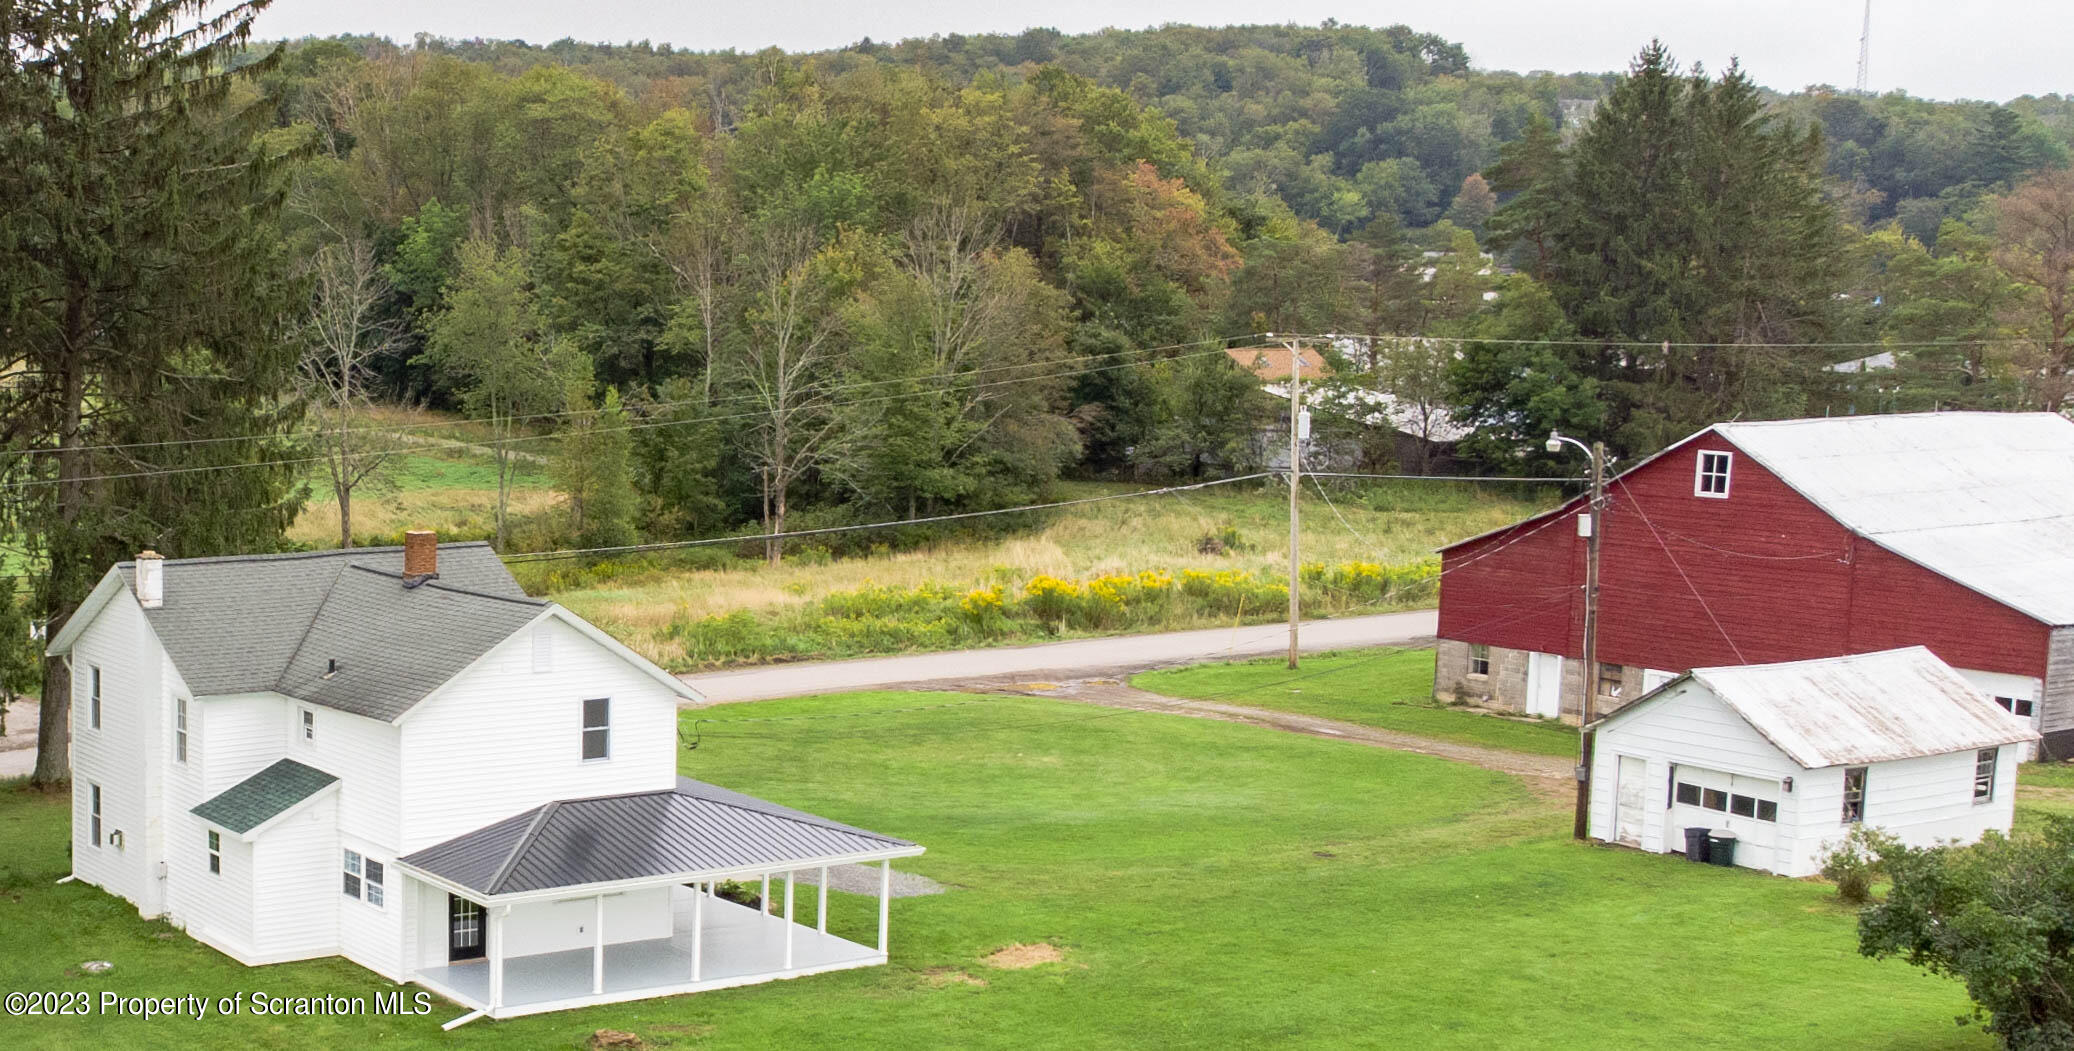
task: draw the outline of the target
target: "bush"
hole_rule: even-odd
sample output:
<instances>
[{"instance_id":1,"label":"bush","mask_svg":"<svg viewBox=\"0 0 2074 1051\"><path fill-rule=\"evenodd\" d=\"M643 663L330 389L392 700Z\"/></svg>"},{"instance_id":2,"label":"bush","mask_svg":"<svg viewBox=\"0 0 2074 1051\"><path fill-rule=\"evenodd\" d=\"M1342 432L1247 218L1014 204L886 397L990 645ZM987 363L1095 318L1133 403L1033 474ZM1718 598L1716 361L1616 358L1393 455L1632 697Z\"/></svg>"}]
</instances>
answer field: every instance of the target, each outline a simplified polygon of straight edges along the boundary
<instances>
[{"instance_id":1,"label":"bush","mask_svg":"<svg viewBox=\"0 0 2074 1051\"><path fill-rule=\"evenodd\" d=\"M1820 875L1836 884L1839 898L1853 904L1862 904L1870 900L1872 886L1882 874L1881 854L1899 845L1899 840L1877 828L1860 824L1852 828L1845 838L1824 851Z\"/></svg>"},{"instance_id":2,"label":"bush","mask_svg":"<svg viewBox=\"0 0 2074 1051\"><path fill-rule=\"evenodd\" d=\"M1876 852L1892 886L1887 898L1859 914L1859 950L1874 959L1897 956L1934 974L1962 979L1988 1029L2008 1048L2032 1051L2074 1048L2074 819L2051 815L2040 833L2012 838L1991 831L1976 845L1912 848L1890 843Z\"/></svg>"}]
</instances>

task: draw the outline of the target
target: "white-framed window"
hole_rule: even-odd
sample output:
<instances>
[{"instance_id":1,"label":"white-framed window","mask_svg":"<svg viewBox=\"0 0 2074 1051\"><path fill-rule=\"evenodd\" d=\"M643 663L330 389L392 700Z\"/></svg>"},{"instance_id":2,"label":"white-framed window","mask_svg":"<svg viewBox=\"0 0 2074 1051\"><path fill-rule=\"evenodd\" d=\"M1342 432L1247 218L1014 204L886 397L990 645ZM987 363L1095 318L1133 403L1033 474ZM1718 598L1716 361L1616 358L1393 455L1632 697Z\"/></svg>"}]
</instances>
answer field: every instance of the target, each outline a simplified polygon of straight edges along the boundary
<instances>
[{"instance_id":1,"label":"white-framed window","mask_svg":"<svg viewBox=\"0 0 2074 1051\"><path fill-rule=\"evenodd\" d=\"M189 703L187 698L176 698L174 733L175 757L178 762L185 763L188 759L189 733Z\"/></svg>"},{"instance_id":2,"label":"white-framed window","mask_svg":"<svg viewBox=\"0 0 2074 1051\"><path fill-rule=\"evenodd\" d=\"M1997 763L1999 754L1999 748L1990 748L1977 751L1973 782L1973 801L1978 804L1992 801L1994 795Z\"/></svg>"},{"instance_id":3,"label":"white-framed window","mask_svg":"<svg viewBox=\"0 0 2074 1051\"><path fill-rule=\"evenodd\" d=\"M1694 491L1696 496L1720 499L1728 498L1730 491L1732 460L1732 453L1725 451L1702 450L1698 456Z\"/></svg>"},{"instance_id":4,"label":"white-framed window","mask_svg":"<svg viewBox=\"0 0 2074 1051\"><path fill-rule=\"evenodd\" d=\"M1842 806L1842 824L1862 823L1864 818L1868 768L1864 767L1846 768L1844 775L1844 786Z\"/></svg>"},{"instance_id":5,"label":"white-framed window","mask_svg":"<svg viewBox=\"0 0 2074 1051\"><path fill-rule=\"evenodd\" d=\"M584 762L610 759L610 703L608 698L593 698L582 701L581 757Z\"/></svg>"},{"instance_id":6,"label":"white-framed window","mask_svg":"<svg viewBox=\"0 0 2074 1051\"><path fill-rule=\"evenodd\" d=\"M306 744L314 742L314 713L312 709L306 708L298 708L298 732L300 740Z\"/></svg>"},{"instance_id":7,"label":"white-framed window","mask_svg":"<svg viewBox=\"0 0 2074 1051\"><path fill-rule=\"evenodd\" d=\"M380 861L366 857L355 851L347 849L343 851L342 876L342 894L358 899L378 908L383 907L385 902L385 865Z\"/></svg>"},{"instance_id":8,"label":"white-framed window","mask_svg":"<svg viewBox=\"0 0 2074 1051\"><path fill-rule=\"evenodd\" d=\"M363 858L358 852L346 848L343 852L343 868L342 891L344 895L358 899L361 898Z\"/></svg>"},{"instance_id":9,"label":"white-framed window","mask_svg":"<svg viewBox=\"0 0 2074 1051\"><path fill-rule=\"evenodd\" d=\"M369 857L364 860L364 871L363 890L365 903L379 908L384 905L385 878L384 864Z\"/></svg>"},{"instance_id":10,"label":"white-framed window","mask_svg":"<svg viewBox=\"0 0 2074 1051\"><path fill-rule=\"evenodd\" d=\"M102 674L98 665L89 665L89 705L90 727L98 731L102 726Z\"/></svg>"},{"instance_id":11,"label":"white-framed window","mask_svg":"<svg viewBox=\"0 0 2074 1051\"><path fill-rule=\"evenodd\" d=\"M1486 644L1473 644L1469 646L1470 675L1487 676L1490 671L1490 647Z\"/></svg>"},{"instance_id":12,"label":"white-framed window","mask_svg":"<svg viewBox=\"0 0 2074 1051\"><path fill-rule=\"evenodd\" d=\"M2035 711L2035 702L2030 699L1999 696L1993 698L1997 704L2013 714L2026 719L2031 719Z\"/></svg>"},{"instance_id":13,"label":"white-framed window","mask_svg":"<svg viewBox=\"0 0 2074 1051\"><path fill-rule=\"evenodd\" d=\"M221 844L219 831L211 830L207 832L208 865L210 873L220 875L222 870L221 865Z\"/></svg>"},{"instance_id":14,"label":"white-framed window","mask_svg":"<svg viewBox=\"0 0 2074 1051\"><path fill-rule=\"evenodd\" d=\"M98 784L89 783L90 809L90 845L98 848L102 845L103 837L102 806L102 790Z\"/></svg>"}]
</instances>

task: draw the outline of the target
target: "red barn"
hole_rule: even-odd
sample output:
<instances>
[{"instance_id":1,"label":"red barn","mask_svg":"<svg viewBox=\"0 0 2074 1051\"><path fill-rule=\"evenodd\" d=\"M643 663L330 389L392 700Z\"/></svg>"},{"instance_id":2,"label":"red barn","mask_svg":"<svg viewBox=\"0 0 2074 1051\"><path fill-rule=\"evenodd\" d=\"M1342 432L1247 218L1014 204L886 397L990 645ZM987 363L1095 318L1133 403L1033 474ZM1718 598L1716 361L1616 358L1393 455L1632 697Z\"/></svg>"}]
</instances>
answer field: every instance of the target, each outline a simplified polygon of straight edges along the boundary
<instances>
[{"instance_id":1,"label":"red barn","mask_svg":"<svg viewBox=\"0 0 2074 1051\"><path fill-rule=\"evenodd\" d=\"M2050 413L1937 413L1718 424L1644 460L1609 481L1602 530L1601 626L1595 708L1603 713L1692 668L1791 661L1924 645L2011 711L2033 718L2049 755L2074 755L2074 421ZM1579 536L1581 496L1549 512L1444 548L1435 692L1537 714L1575 718L1583 692L1582 631L1586 540Z\"/></svg>"}]
</instances>

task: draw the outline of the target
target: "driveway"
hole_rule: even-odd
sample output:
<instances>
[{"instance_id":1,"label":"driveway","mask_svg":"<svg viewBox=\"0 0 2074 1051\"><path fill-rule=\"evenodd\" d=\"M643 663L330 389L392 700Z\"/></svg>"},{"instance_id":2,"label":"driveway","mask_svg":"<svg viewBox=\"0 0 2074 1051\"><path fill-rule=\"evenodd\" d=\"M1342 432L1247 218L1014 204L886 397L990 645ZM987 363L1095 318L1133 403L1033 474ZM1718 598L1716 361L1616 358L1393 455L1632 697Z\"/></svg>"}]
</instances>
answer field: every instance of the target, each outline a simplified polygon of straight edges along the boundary
<instances>
[{"instance_id":1,"label":"driveway","mask_svg":"<svg viewBox=\"0 0 2074 1051\"><path fill-rule=\"evenodd\" d=\"M1124 675L1153 667L1258 656L1287 651L1287 626L1255 625L1245 626L843 661L771 665L727 671L692 673L680 676L715 704L896 686L908 687L1007 676L1078 679ZM1299 633L1300 649L1305 652L1425 642L1437 631L1437 611L1417 611L1302 622Z\"/></svg>"}]
</instances>

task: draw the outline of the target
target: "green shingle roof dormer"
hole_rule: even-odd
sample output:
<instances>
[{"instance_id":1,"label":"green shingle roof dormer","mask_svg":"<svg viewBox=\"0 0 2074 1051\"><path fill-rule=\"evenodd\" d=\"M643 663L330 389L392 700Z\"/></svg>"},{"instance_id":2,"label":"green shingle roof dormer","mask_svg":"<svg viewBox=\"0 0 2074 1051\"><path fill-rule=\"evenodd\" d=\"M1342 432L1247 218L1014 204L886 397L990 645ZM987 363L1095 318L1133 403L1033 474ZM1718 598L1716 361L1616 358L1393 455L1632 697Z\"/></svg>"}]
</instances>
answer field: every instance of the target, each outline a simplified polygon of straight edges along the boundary
<instances>
[{"instance_id":1,"label":"green shingle roof dormer","mask_svg":"<svg viewBox=\"0 0 2074 1051\"><path fill-rule=\"evenodd\" d=\"M191 813L228 831L242 835L261 825L326 788L338 780L335 776L289 759L282 759L193 808Z\"/></svg>"}]
</instances>

